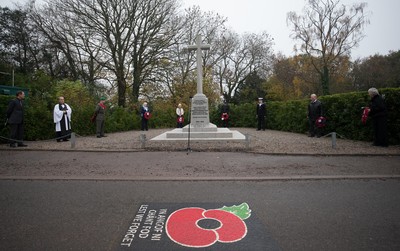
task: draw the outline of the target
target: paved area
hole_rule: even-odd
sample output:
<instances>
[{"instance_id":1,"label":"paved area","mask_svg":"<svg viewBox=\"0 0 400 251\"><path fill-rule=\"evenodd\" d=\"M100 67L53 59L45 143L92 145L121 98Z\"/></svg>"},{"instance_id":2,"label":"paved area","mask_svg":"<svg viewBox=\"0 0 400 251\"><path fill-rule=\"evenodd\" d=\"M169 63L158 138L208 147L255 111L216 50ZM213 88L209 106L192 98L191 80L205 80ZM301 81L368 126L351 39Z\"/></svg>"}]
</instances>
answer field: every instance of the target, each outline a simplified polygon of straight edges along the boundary
<instances>
[{"instance_id":1,"label":"paved area","mask_svg":"<svg viewBox=\"0 0 400 251\"><path fill-rule=\"evenodd\" d=\"M381 178L400 177L400 156L345 156L273 155L239 152L170 152L166 151L160 152L114 152L44 151L5 151L1 152L2 158L0 165L0 179L58 179L115 180L260 180L283 179L319 179L362 178Z\"/></svg>"},{"instance_id":2,"label":"paved area","mask_svg":"<svg viewBox=\"0 0 400 251\"><path fill-rule=\"evenodd\" d=\"M263 131L257 131L253 128L232 128L232 130L237 130L248 137L249 141L245 142L219 141L190 141L189 146L193 151L202 152L246 152L267 154L296 155L368 155L400 155L400 145L387 147L389 148L375 147L371 146L371 142L354 141L340 138L338 134L336 144L333 146L331 137L315 138L310 138L302 134L269 130ZM77 135L75 144L72 148L71 142L62 142L58 143L54 140L29 142L25 142L29 145L27 148L18 148L18 150L41 150L64 151L125 151L129 152L138 151L185 151L188 147L188 141L171 142L167 141L152 141L151 139L171 129L154 129L147 131L132 131L108 134L108 137L98 139L94 136L88 136L82 137ZM7 144L0 144L0 150L10 150Z\"/></svg>"}]
</instances>

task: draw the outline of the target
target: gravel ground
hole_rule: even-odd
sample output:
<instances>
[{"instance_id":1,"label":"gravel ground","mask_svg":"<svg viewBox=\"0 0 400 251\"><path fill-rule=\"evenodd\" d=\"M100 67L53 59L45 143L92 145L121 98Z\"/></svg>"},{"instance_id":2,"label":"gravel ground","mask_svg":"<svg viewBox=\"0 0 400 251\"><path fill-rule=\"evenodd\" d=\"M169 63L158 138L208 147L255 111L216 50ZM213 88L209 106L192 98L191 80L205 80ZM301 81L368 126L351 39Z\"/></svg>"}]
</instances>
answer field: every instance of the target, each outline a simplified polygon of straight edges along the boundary
<instances>
[{"instance_id":1,"label":"gravel ground","mask_svg":"<svg viewBox=\"0 0 400 251\"><path fill-rule=\"evenodd\" d=\"M400 155L400 146L390 146L386 148L371 146L371 142L352 141L338 137L334 148L332 145L332 141L331 137L311 138L303 134L269 130L263 131L257 131L253 128L230 128L236 130L249 137L250 140L246 142L224 141L202 141L190 140L190 147L192 151L203 151L208 152L215 151L234 152L232 151L248 152L270 154L294 154L325 155ZM77 134L75 147L72 148L71 142L57 142L54 140L25 142L29 146L25 148L18 148L18 150L40 150L103 151L186 151L188 146L188 141L152 141L151 139L171 129L151 129L148 131L131 131L108 134L105 138L97 138L94 136L88 136L82 137ZM10 149L7 144L1 144L0 149L4 150ZM142 134L147 138L144 142L140 140Z\"/></svg>"}]
</instances>

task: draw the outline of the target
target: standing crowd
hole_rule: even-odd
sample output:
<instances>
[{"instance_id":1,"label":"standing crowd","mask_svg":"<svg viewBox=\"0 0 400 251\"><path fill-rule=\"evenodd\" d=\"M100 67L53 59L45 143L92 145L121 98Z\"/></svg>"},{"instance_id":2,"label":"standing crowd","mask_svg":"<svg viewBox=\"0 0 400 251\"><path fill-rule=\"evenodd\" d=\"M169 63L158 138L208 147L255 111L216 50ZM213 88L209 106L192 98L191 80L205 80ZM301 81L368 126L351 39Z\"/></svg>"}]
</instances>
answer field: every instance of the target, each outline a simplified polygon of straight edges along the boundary
<instances>
[{"instance_id":1,"label":"standing crowd","mask_svg":"<svg viewBox=\"0 0 400 251\"><path fill-rule=\"evenodd\" d=\"M385 101L376 88L371 88L367 91L371 99L367 109L367 114L372 120L374 140L373 145L375 146L388 147L388 141L387 122L388 116ZM26 147L23 141L24 135L24 105L25 93L19 90L16 94L16 98L10 101L6 113L6 126L8 123L10 130L10 147ZM53 116L57 142L68 141L72 132L71 127L72 108L65 102L64 97L58 97L58 104L54 105ZM316 94L311 94L307 115L309 127L309 137L321 137L323 134L323 130L326 120L324 116L322 103L318 99ZM101 96L99 103L96 106L91 120L96 123L96 138L106 137L105 132L105 118L107 108L105 104L106 98ZM266 125L266 105L262 97L260 97L256 106L257 131L261 130L265 131ZM151 117L151 112L146 101L140 106L141 128L142 131L148 131L148 122ZM225 100L220 108L222 127L228 127L230 109L228 104ZM176 109L177 128L183 128L184 118L184 110L180 102Z\"/></svg>"}]
</instances>

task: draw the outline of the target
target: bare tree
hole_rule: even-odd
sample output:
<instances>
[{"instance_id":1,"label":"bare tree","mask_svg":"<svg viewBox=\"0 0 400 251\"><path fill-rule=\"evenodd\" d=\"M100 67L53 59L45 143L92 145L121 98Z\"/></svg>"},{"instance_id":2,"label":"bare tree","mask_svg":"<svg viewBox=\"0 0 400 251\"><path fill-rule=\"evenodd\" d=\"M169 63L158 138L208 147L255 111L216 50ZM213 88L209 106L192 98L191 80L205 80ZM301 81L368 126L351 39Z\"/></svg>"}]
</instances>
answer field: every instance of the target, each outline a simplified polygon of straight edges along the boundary
<instances>
[{"instance_id":1,"label":"bare tree","mask_svg":"<svg viewBox=\"0 0 400 251\"><path fill-rule=\"evenodd\" d=\"M180 28L170 25L176 12L176 0L47 0L47 5L41 10L37 12L36 21L51 42L57 46L65 54L72 69L76 71L78 69L88 73L87 77L93 77L96 71L102 69L102 73L111 83L115 82L118 90L118 106L125 106L128 87L132 88L132 100L138 100L140 87L147 82L152 81L153 72L158 58L163 56L164 50L170 46L170 42L174 35L174 30ZM73 74L79 75L78 71ZM132 80L131 84L126 81Z\"/></svg>"},{"instance_id":2,"label":"bare tree","mask_svg":"<svg viewBox=\"0 0 400 251\"><path fill-rule=\"evenodd\" d=\"M203 53L203 72L205 81L207 79L206 74L210 75L210 71L218 60L220 56L217 43L219 37L221 33L225 28L224 24L226 19L213 12L202 12L199 7L195 6L185 10L183 14L176 17L177 26L181 29L175 34L174 41L165 56L165 58L160 61L162 68L159 76L173 100L174 103L177 100L187 100L193 93L191 88L196 78L196 64L195 53L190 53L184 49L189 45L194 44L198 34L202 34L203 42L211 45L211 50L207 53Z\"/></svg>"},{"instance_id":3,"label":"bare tree","mask_svg":"<svg viewBox=\"0 0 400 251\"><path fill-rule=\"evenodd\" d=\"M45 52L48 58L50 71L54 77L67 77L74 80L80 80L92 89L95 85L96 81L103 79L102 72L103 67L98 61L101 57L104 40L100 39L93 30L88 29L79 22L75 22L75 19L71 12L66 11L66 6L67 2L63 3L56 1L49 1L45 7L38 9L34 9L31 13L32 20L36 23L36 27L40 30L48 44ZM65 64L68 68L67 75L58 73L53 65L54 60L58 62L61 60L68 62ZM58 63L58 67L64 67L63 63ZM62 68L58 70L64 71Z\"/></svg>"},{"instance_id":4,"label":"bare tree","mask_svg":"<svg viewBox=\"0 0 400 251\"><path fill-rule=\"evenodd\" d=\"M329 94L330 82L330 72L337 62L336 62L341 56L345 56L350 54L352 48L356 48L364 36L363 31L364 26L369 23L368 15L364 11L367 5L366 3L356 3L349 7L344 5L340 4L340 0L308 0L306 6L303 11L303 15L299 15L294 12L288 12L287 17L288 25L292 26L292 38L301 42L300 50L310 56L313 66L320 76L323 94Z\"/></svg>"},{"instance_id":5,"label":"bare tree","mask_svg":"<svg viewBox=\"0 0 400 251\"><path fill-rule=\"evenodd\" d=\"M0 55L3 60L13 66L19 72L26 74L40 68L40 62L39 53L41 44L37 42L38 39L36 30L29 18L29 7L17 6L17 9L0 8Z\"/></svg>"},{"instance_id":6,"label":"bare tree","mask_svg":"<svg viewBox=\"0 0 400 251\"><path fill-rule=\"evenodd\" d=\"M261 77L265 79L269 74L271 69L273 56L272 45L272 38L265 32L258 34L245 34L241 36L233 32L227 32L221 37L219 49L220 51L220 56L215 65L215 70L214 75L220 87L221 94L225 94L225 99L229 99L235 95L239 90L243 88L247 77L251 74L256 73Z\"/></svg>"}]
</instances>

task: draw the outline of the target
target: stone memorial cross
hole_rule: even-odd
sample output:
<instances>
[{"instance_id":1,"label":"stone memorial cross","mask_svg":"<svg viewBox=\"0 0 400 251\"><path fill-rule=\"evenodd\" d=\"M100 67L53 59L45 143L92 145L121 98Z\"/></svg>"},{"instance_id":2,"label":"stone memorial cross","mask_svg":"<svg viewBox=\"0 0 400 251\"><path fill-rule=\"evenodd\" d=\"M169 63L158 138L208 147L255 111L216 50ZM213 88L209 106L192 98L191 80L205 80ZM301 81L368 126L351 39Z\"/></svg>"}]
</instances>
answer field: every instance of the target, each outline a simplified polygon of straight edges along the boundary
<instances>
[{"instance_id":1,"label":"stone memorial cross","mask_svg":"<svg viewBox=\"0 0 400 251\"><path fill-rule=\"evenodd\" d=\"M197 66L197 94L202 94L203 92L203 81L202 76L203 78L202 67L202 50L209 50L211 45L203 44L202 43L201 35L197 35L196 39L196 43L195 45L191 45L187 47L187 50L190 51L196 50Z\"/></svg>"}]
</instances>

